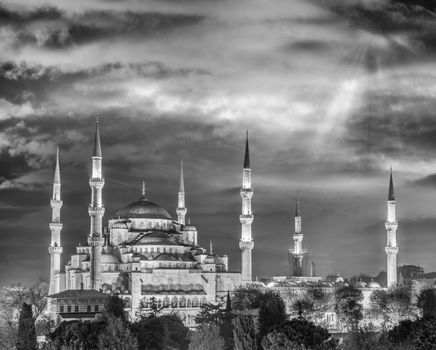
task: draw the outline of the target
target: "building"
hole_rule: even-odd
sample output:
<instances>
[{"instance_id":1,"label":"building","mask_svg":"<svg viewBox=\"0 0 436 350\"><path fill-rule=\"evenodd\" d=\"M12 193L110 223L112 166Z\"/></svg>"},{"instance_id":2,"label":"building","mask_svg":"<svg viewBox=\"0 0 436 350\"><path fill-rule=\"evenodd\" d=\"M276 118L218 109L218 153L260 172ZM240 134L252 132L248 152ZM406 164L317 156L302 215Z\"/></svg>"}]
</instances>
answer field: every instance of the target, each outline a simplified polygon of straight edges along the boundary
<instances>
[{"instance_id":1,"label":"building","mask_svg":"<svg viewBox=\"0 0 436 350\"><path fill-rule=\"evenodd\" d=\"M61 199L61 181L59 157L59 149L57 153L51 205L52 209L52 219L50 224L51 242L49 246L50 262L50 292L48 311L54 319L81 319L92 318L101 311L105 295L118 294L125 302L125 309L132 319L140 311L150 310L152 302L178 312L187 326L194 326L194 318L200 309L201 305L207 302L214 303L224 300L227 293L243 283L251 283L251 251L254 247L251 231L253 216L251 210L251 199L252 195L248 137L247 133L243 172L243 185L241 191L242 203L240 248L242 252L242 272L228 271L229 261L228 256L215 254L211 245L209 251L198 244L198 233L195 226L185 220L188 209L186 208L183 166L181 162L177 207L176 207L177 219L173 219L168 211L149 199L144 182L138 199L123 207L111 215L105 228L103 221L105 210L102 200L102 193L104 186L102 149L100 139L98 118L96 122L94 147L91 164L92 174L89 182L91 189L91 198L88 210L90 218L90 230L87 244L78 246L62 272L60 264L62 251L61 236L62 227L60 211L63 203Z\"/></svg>"}]
</instances>

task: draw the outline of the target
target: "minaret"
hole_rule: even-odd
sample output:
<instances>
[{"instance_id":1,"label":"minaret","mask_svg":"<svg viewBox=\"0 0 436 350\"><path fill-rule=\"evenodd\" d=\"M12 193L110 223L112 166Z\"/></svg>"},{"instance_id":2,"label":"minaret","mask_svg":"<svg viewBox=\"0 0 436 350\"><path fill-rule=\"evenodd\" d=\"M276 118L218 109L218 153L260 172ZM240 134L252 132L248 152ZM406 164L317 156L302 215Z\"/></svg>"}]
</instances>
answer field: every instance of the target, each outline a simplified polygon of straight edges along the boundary
<instances>
[{"instance_id":1,"label":"minaret","mask_svg":"<svg viewBox=\"0 0 436 350\"><path fill-rule=\"evenodd\" d=\"M303 247L302 241L303 241L302 227L301 214L300 209L299 200L296 201L294 216L294 233L292 237L294 242L294 248L289 250L289 260L291 271L291 277L295 276L300 277L304 275L304 262L303 260L307 252Z\"/></svg>"},{"instance_id":2,"label":"minaret","mask_svg":"<svg viewBox=\"0 0 436 350\"><path fill-rule=\"evenodd\" d=\"M397 259L398 249L396 237L396 232L398 227L398 223L396 219L396 204L395 199L392 172L392 167L390 173L390 177L388 197L387 206L387 219L385 223L385 227L387 232L387 245L385 249L387 256L387 287L389 288L397 283Z\"/></svg>"},{"instance_id":3,"label":"minaret","mask_svg":"<svg viewBox=\"0 0 436 350\"><path fill-rule=\"evenodd\" d=\"M185 206L185 192L184 183L183 164L183 160L181 161L180 170L180 182L178 194L178 207L176 210L178 217L178 222L183 225L185 225L185 217L187 212L187 208Z\"/></svg>"},{"instance_id":4,"label":"minaret","mask_svg":"<svg viewBox=\"0 0 436 350\"><path fill-rule=\"evenodd\" d=\"M252 237L251 226L254 218L252 214L251 205L251 199L253 195L253 191L251 187L251 172L249 154L248 132L247 130L246 139L246 143L243 170L242 189L239 191L242 198L242 214L240 215L241 229L241 238L239 244L240 249L242 250L241 271L241 277L242 283L250 283L252 280L252 251L254 244Z\"/></svg>"},{"instance_id":5,"label":"minaret","mask_svg":"<svg viewBox=\"0 0 436 350\"><path fill-rule=\"evenodd\" d=\"M60 210L63 203L61 199L61 182L60 177L59 154L59 148L57 148L56 157L56 162L53 186L53 194L50 202L52 210L52 219L49 225L51 233L51 242L49 247L50 259L50 276L49 295L59 292L59 285L56 281L56 274L60 272L61 255L62 251L61 242L61 236L62 224L60 220Z\"/></svg>"},{"instance_id":6,"label":"minaret","mask_svg":"<svg viewBox=\"0 0 436 350\"><path fill-rule=\"evenodd\" d=\"M94 148L92 159L92 173L89 182L91 189L91 202L88 209L90 220L90 233L88 238L88 242L91 247L90 268L90 275L91 289L99 290L101 287L101 258L102 248L104 241L102 234L102 220L105 210L102 203L102 189L105 182L102 176L102 157L99 128L99 121L97 116L96 121Z\"/></svg>"}]
</instances>

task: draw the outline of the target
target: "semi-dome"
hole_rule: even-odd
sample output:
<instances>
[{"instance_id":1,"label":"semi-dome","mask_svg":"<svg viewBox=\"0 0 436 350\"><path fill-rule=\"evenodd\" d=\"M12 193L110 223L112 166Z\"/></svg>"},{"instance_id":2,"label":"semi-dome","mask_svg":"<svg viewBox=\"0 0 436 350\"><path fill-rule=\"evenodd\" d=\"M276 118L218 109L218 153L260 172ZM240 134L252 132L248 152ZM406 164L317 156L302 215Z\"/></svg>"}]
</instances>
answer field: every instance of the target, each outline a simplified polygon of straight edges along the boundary
<instances>
[{"instance_id":1,"label":"semi-dome","mask_svg":"<svg viewBox=\"0 0 436 350\"><path fill-rule=\"evenodd\" d=\"M145 196L141 196L139 200L132 203L126 206L120 210L115 214L115 218L138 218L155 219L159 219L172 220L172 218L168 212L163 208L157 204L148 200L147 200Z\"/></svg>"},{"instance_id":2,"label":"semi-dome","mask_svg":"<svg viewBox=\"0 0 436 350\"><path fill-rule=\"evenodd\" d=\"M101 263L106 264L116 264L120 263L119 259L113 254L108 252L103 252L101 256Z\"/></svg>"}]
</instances>

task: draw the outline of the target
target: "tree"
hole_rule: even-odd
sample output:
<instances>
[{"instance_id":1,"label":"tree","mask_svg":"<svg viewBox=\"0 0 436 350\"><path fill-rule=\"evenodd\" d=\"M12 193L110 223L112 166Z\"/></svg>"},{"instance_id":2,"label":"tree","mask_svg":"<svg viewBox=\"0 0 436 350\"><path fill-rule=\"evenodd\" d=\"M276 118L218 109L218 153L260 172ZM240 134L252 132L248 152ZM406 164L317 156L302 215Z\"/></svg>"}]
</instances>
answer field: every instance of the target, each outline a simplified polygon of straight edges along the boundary
<instances>
[{"instance_id":1,"label":"tree","mask_svg":"<svg viewBox=\"0 0 436 350\"><path fill-rule=\"evenodd\" d=\"M259 308L261 299L263 294L261 290L255 285L247 285L245 286L241 286L235 289L233 296L232 305L234 310L244 311L252 309Z\"/></svg>"},{"instance_id":2,"label":"tree","mask_svg":"<svg viewBox=\"0 0 436 350\"><path fill-rule=\"evenodd\" d=\"M232 312L231 300L230 296L230 292L228 290L227 294L226 305L224 311L220 329L220 333L223 338L225 343L224 345L224 349L227 350L233 350L234 348L233 329L232 321L234 316Z\"/></svg>"},{"instance_id":3,"label":"tree","mask_svg":"<svg viewBox=\"0 0 436 350\"><path fill-rule=\"evenodd\" d=\"M48 290L48 284L44 282L39 282L39 283L29 288L19 284L6 288L0 289L0 349L11 350L15 348L17 342L18 322L18 315L24 302L28 304L32 305L33 317L35 321L39 317L46 306L46 297Z\"/></svg>"},{"instance_id":4,"label":"tree","mask_svg":"<svg viewBox=\"0 0 436 350\"><path fill-rule=\"evenodd\" d=\"M262 339L261 344L264 350L295 349L336 349L337 342L331 338L331 336L328 330L304 319L292 319L292 320L284 322L272 328L268 334Z\"/></svg>"},{"instance_id":5,"label":"tree","mask_svg":"<svg viewBox=\"0 0 436 350\"><path fill-rule=\"evenodd\" d=\"M411 292L407 287L399 286L393 286L386 291L384 290L377 290L372 293L370 297L371 304L370 313L372 315L376 318L383 318L383 325L385 329L391 329L402 320L416 317L417 311L411 300Z\"/></svg>"},{"instance_id":6,"label":"tree","mask_svg":"<svg viewBox=\"0 0 436 350\"><path fill-rule=\"evenodd\" d=\"M183 324L179 317L173 314L167 315L155 316L152 314L148 316L144 316L138 321L132 324L132 333L136 336L138 343L138 349L157 350L165 349L169 347L174 347L182 350L187 349L189 342L187 338L188 329Z\"/></svg>"},{"instance_id":7,"label":"tree","mask_svg":"<svg viewBox=\"0 0 436 350\"><path fill-rule=\"evenodd\" d=\"M219 326L221 325L223 317L224 317L225 310L223 308L223 304L221 304L204 303L201 307L200 311L195 318L195 322L198 324L215 324Z\"/></svg>"},{"instance_id":8,"label":"tree","mask_svg":"<svg viewBox=\"0 0 436 350\"><path fill-rule=\"evenodd\" d=\"M286 311L284 302L280 295L272 291L268 291L262 295L260 299L259 318L259 332L258 337L259 341L269 332L270 328L280 324L286 320Z\"/></svg>"},{"instance_id":9,"label":"tree","mask_svg":"<svg viewBox=\"0 0 436 350\"><path fill-rule=\"evenodd\" d=\"M35 328L35 322L33 316L32 310L32 306L24 302L20 314L18 326L17 342L16 346L18 350L33 350L37 348L37 344Z\"/></svg>"},{"instance_id":10,"label":"tree","mask_svg":"<svg viewBox=\"0 0 436 350\"><path fill-rule=\"evenodd\" d=\"M210 324L206 323L199 326L193 333L191 337L191 341L188 348L190 350L224 350L224 340L221 336L219 327L213 323Z\"/></svg>"},{"instance_id":11,"label":"tree","mask_svg":"<svg viewBox=\"0 0 436 350\"><path fill-rule=\"evenodd\" d=\"M233 320L233 335L235 347L235 350L253 350L257 349L256 334L256 330L252 316L241 315L237 315Z\"/></svg>"},{"instance_id":12,"label":"tree","mask_svg":"<svg viewBox=\"0 0 436 350\"><path fill-rule=\"evenodd\" d=\"M363 317L362 312L362 304L360 303L363 299L363 295L360 290L350 285L351 286L345 286L336 290L335 293L335 310L341 321L345 323L351 331L357 331L359 322Z\"/></svg>"},{"instance_id":13,"label":"tree","mask_svg":"<svg viewBox=\"0 0 436 350\"><path fill-rule=\"evenodd\" d=\"M419 326L415 326L412 333L412 342L416 347L417 349L424 350L436 350L436 319L432 318L428 318L430 319L425 319L418 323Z\"/></svg>"},{"instance_id":14,"label":"tree","mask_svg":"<svg viewBox=\"0 0 436 350\"><path fill-rule=\"evenodd\" d=\"M294 301L291 305L291 310L292 312L297 314L299 319L306 318L305 316L312 312L314 308L314 303L307 297L303 297Z\"/></svg>"},{"instance_id":15,"label":"tree","mask_svg":"<svg viewBox=\"0 0 436 350\"><path fill-rule=\"evenodd\" d=\"M419 295L418 300L418 306L422 308L423 312L423 317L425 318L432 317L436 317L436 294L434 290L435 289L423 289Z\"/></svg>"},{"instance_id":16,"label":"tree","mask_svg":"<svg viewBox=\"0 0 436 350\"><path fill-rule=\"evenodd\" d=\"M103 350L107 349L114 350L137 350L137 342L136 338L132 335L127 325L121 318L117 317L109 317L107 320L106 326L102 332L98 336L98 349Z\"/></svg>"},{"instance_id":17,"label":"tree","mask_svg":"<svg viewBox=\"0 0 436 350\"><path fill-rule=\"evenodd\" d=\"M87 321L83 322L77 321L62 322L49 336L50 344L57 349L61 348L63 346L70 346L79 345L86 349L98 349L98 337L104 330L106 326L106 320L101 321Z\"/></svg>"},{"instance_id":18,"label":"tree","mask_svg":"<svg viewBox=\"0 0 436 350\"><path fill-rule=\"evenodd\" d=\"M105 305L105 313L111 317L120 318L123 322L127 322L126 315L124 308L125 302L120 298L114 295L109 297Z\"/></svg>"}]
</instances>

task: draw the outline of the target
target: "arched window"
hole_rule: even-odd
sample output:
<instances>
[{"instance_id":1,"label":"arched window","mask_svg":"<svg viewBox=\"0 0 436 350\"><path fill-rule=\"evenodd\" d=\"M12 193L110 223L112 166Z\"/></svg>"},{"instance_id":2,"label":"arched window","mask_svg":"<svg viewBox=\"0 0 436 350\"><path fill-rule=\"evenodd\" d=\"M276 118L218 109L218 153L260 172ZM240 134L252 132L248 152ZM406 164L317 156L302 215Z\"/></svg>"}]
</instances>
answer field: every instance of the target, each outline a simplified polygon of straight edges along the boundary
<instances>
[{"instance_id":1,"label":"arched window","mask_svg":"<svg viewBox=\"0 0 436 350\"><path fill-rule=\"evenodd\" d=\"M188 299L187 303L187 307L190 308L192 307L192 303L191 299Z\"/></svg>"},{"instance_id":2,"label":"arched window","mask_svg":"<svg viewBox=\"0 0 436 350\"><path fill-rule=\"evenodd\" d=\"M204 305L206 303L206 299L207 298L203 297L200 302L200 307Z\"/></svg>"},{"instance_id":3,"label":"arched window","mask_svg":"<svg viewBox=\"0 0 436 350\"><path fill-rule=\"evenodd\" d=\"M151 303L149 298L145 297L144 297L141 302L141 307L144 308L150 308L150 303Z\"/></svg>"},{"instance_id":4,"label":"arched window","mask_svg":"<svg viewBox=\"0 0 436 350\"><path fill-rule=\"evenodd\" d=\"M179 306L181 308L185 308L186 306L186 299L187 298L183 297L180 299Z\"/></svg>"},{"instance_id":5,"label":"arched window","mask_svg":"<svg viewBox=\"0 0 436 350\"><path fill-rule=\"evenodd\" d=\"M162 307L162 300L160 299L158 299L157 303L157 307L160 308Z\"/></svg>"},{"instance_id":6,"label":"arched window","mask_svg":"<svg viewBox=\"0 0 436 350\"><path fill-rule=\"evenodd\" d=\"M163 306L165 307L169 307L170 305L170 301L169 297L165 297L163 302Z\"/></svg>"},{"instance_id":7,"label":"arched window","mask_svg":"<svg viewBox=\"0 0 436 350\"><path fill-rule=\"evenodd\" d=\"M178 304L177 298L175 297L173 297L171 301L171 307L173 308L177 308Z\"/></svg>"},{"instance_id":8,"label":"arched window","mask_svg":"<svg viewBox=\"0 0 436 350\"><path fill-rule=\"evenodd\" d=\"M192 300L192 307L198 307L199 305L199 301L197 297L194 297Z\"/></svg>"}]
</instances>

